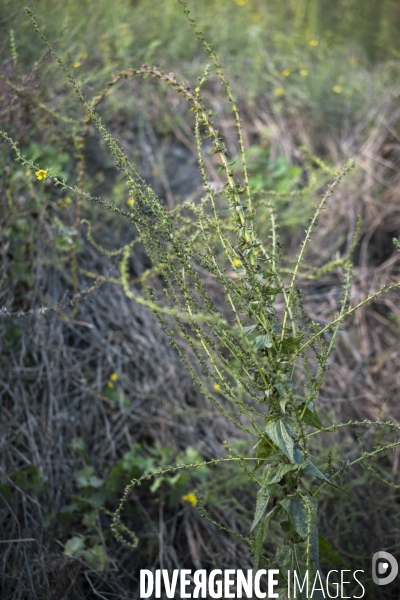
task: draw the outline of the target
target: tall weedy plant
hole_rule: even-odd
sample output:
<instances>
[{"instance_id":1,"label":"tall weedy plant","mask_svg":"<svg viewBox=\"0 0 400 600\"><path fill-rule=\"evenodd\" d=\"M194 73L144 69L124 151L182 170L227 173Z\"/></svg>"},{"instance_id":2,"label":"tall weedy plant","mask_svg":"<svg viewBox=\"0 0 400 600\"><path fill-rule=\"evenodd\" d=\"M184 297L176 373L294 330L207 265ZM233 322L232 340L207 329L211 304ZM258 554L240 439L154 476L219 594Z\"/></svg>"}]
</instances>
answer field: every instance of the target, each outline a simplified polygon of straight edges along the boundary
<instances>
[{"instance_id":1,"label":"tall weedy plant","mask_svg":"<svg viewBox=\"0 0 400 600\"><path fill-rule=\"evenodd\" d=\"M78 145L80 154L78 185L74 186L27 160L12 139L4 131L0 134L14 149L17 161L51 178L55 185L71 191L78 200L76 243L81 223L81 201L87 199L129 220L135 225L140 239L164 284L164 298L156 298L151 288L143 288L143 295L138 295L129 283L128 262L132 243L121 249L120 276L115 282L122 285L127 296L151 309L199 388L212 404L228 419L254 439L254 451L251 456L239 456L226 443L227 457L209 462L236 461L248 476L249 483L258 485L253 523L246 539L231 531L248 544L253 554L255 570L263 563L263 546L272 520L280 520L284 536L283 544L276 550L275 563L283 571L296 570L299 576L319 574L321 557L341 564L341 560L317 530L318 498L324 485L340 489L336 482L343 471L354 464L393 448L400 442L394 441L365 453L338 471L324 474L315 466L310 449L310 439L315 435L325 436L340 427L381 426L396 432L400 427L389 422L352 422L325 427L319 418L316 403L340 327L346 317L381 294L400 286L398 282L384 288L350 308L350 287L352 271L352 253L358 242L360 222L349 253L312 273L303 266L306 251L322 210L352 165L348 163L327 187L308 226L296 260L290 271L282 268L282 257L271 194L254 201L248 178L240 117L230 88L218 59L190 16L185 4L180 0L190 25L209 56L211 65L207 67L193 91L172 73L146 65L118 73L93 101L87 100L69 69L41 31L31 10L25 9L33 26L60 66L88 114ZM171 87L189 103L194 114L194 132L204 193L200 202L189 201L169 212L104 126L96 109L106 94L118 81L135 76L152 77ZM92 196L83 190L83 175L85 170L84 145L89 123L93 123L106 143L130 192L129 211L123 211L113 203ZM315 276L339 266L344 274L340 310L324 328L306 318L301 294L295 287L300 276ZM203 103L202 90L212 68L225 90L236 123L240 158L231 162L221 134L213 123L214 115ZM153 474L130 482L112 519L112 530L120 541L135 548L138 540L121 522L122 509L133 487ZM210 139L226 184L217 192L210 183L204 160L204 141ZM261 241L256 234L257 212L267 210L270 223L270 239ZM206 283L205 274L218 283L229 309L222 312ZM212 385L208 385L181 349L178 337L184 337L200 367ZM181 469L198 468L207 463L171 467L155 475Z\"/></svg>"}]
</instances>

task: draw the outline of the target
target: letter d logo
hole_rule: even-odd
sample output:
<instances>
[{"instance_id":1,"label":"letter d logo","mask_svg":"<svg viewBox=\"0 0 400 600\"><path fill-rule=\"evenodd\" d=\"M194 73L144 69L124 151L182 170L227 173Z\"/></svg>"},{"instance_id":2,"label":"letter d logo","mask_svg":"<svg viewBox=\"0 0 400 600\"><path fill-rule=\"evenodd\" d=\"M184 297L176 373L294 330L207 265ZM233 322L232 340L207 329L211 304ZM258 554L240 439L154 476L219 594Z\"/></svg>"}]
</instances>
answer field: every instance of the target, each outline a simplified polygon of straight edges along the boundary
<instances>
[{"instance_id":1,"label":"letter d logo","mask_svg":"<svg viewBox=\"0 0 400 600\"><path fill-rule=\"evenodd\" d=\"M398 573L398 564L395 558L390 554L384 551L379 551L373 555L372 562L372 575L374 583L378 585L386 585L394 581Z\"/></svg>"}]
</instances>

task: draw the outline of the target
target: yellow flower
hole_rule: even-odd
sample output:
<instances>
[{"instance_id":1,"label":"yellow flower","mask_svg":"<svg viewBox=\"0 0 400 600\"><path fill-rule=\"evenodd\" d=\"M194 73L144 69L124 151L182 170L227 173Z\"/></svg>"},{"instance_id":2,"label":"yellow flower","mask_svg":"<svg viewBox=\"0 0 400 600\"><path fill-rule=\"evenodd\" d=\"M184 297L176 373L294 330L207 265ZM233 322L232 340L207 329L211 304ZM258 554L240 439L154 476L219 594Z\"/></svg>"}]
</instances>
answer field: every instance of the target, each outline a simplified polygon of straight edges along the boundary
<instances>
[{"instance_id":1,"label":"yellow flower","mask_svg":"<svg viewBox=\"0 0 400 600\"><path fill-rule=\"evenodd\" d=\"M87 53L83 53L81 58L84 60L88 58L88 54Z\"/></svg>"},{"instance_id":2,"label":"yellow flower","mask_svg":"<svg viewBox=\"0 0 400 600\"><path fill-rule=\"evenodd\" d=\"M107 387L111 389L114 388L114 384L110 381L108 381L107 386Z\"/></svg>"},{"instance_id":3,"label":"yellow flower","mask_svg":"<svg viewBox=\"0 0 400 600\"><path fill-rule=\"evenodd\" d=\"M81 62L77 61L73 63L73 68L77 69L77 68L81 67Z\"/></svg>"},{"instance_id":4,"label":"yellow flower","mask_svg":"<svg viewBox=\"0 0 400 600\"><path fill-rule=\"evenodd\" d=\"M304 68L300 70L300 75L303 76L307 76L308 74L308 70Z\"/></svg>"},{"instance_id":5,"label":"yellow flower","mask_svg":"<svg viewBox=\"0 0 400 600\"><path fill-rule=\"evenodd\" d=\"M337 93L341 93L342 89L341 86L337 85L335 85L332 89L333 92Z\"/></svg>"},{"instance_id":6,"label":"yellow flower","mask_svg":"<svg viewBox=\"0 0 400 600\"><path fill-rule=\"evenodd\" d=\"M183 496L182 495L182 500L183 500L190 503L192 506L193 507L197 506L198 503L196 495L192 492Z\"/></svg>"},{"instance_id":7,"label":"yellow flower","mask_svg":"<svg viewBox=\"0 0 400 600\"><path fill-rule=\"evenodd\" d=\"M114 373L112 373L110 377L110 381L113 381L114 382L118 380L118 375L115 371Z\"/></svg>"},{"instance_id":8,"label":"yellow flower","mask_svg":"<svg viewBox=\"0 0 400 600\"><path fill-rule=\"evenodd\" d=\"M69 205L72 201L73 200L69 197L64 198L66 199L59 198L57 201L57 202L60 207L64 208Z\"/></svg>"},{"instance_id":9,"label":"yellow flower","mask_svg":"<svg viewBox=\"0 0 400 600\"><path fill-rule=\"evenodd\" d=\"M132 207L134 204L133 198L129 198L126 203L128 206Z\"/></svg>"},{"instance_id":10,"label":"yellow flower","mask_svg":"<svg viewBox=\"0 0 400 600\"><path fill-rule=\"evenodd\" d=\"M283 95L284 93L284 88L280 87L278 87L274 89L272 93L273 93L274 96L278 97Z\"/></svg>"},{"instance_id":11,"label":"yellow flower","mask_svg":"<svg viewBox=\"0 0 400 600\"><path fill-rule=\"evenodd\" d=\"M47 170L43 170L41 169L37 171L36 170L35 174L37 178L39 181L47 177Z\"/></svg>"},{"instance_id":12,"label":"yellow flower","mask_svg":"<svg viewBox=\"0 0 400 600\"><path fill-rule=\"evenodd\" d=\"M255 21L259 21L261 18L261 14L259 13L254 13L252 16L252 20Z\"/></svg>"},{"instance_id":13,"label":"yellow flower","mask_svg":"<svg viewBox=\"0 0 400 600\"><path fill-rule=\"evenodd\" d=\"M309 43L310 46L315 47L318 45L318 41L314 39L312 40L310 40Z\"/></svg>"},{"instance_id":14,"label":"yellow flower","mask_svg":"<svg viewBox=\"0 0 400 600\"><path fill-rule=\"evenodd\" d=\"M239 266L241 265L241 261L237 258L236 257L233 261L233 263L235 266Z\"/></svg>"},{"instance_id":15,"label":"yellow flower","mask_svg":"<svg viewBox=\"0 0 400 600\"><path fill-rule=\"evenodd\" d=\"M289 69L285 69L282 71L282 75L286 77L288 77L290 75L291 71Z\"/></svg>"},{"instance_id":16,"label":"yellow flower","mask_svg":"<svg viewBox=\"0 0 400 600\"><path fill-rule=\"evenodd\" d=\"M214 390L218 392L219 390L220 392L220 385L216 383L213 385Z\"/></svg>"},{"instance_id":17,"label":"yellow flower","mask_svg":"<svg viewBox=\"0 0 400 600\"><path fill-rule=\"evenodd\" d=\"M246 4L246 0L235 0L236 4L240 6L245 6Z\"/></svg>"}]
</instances>

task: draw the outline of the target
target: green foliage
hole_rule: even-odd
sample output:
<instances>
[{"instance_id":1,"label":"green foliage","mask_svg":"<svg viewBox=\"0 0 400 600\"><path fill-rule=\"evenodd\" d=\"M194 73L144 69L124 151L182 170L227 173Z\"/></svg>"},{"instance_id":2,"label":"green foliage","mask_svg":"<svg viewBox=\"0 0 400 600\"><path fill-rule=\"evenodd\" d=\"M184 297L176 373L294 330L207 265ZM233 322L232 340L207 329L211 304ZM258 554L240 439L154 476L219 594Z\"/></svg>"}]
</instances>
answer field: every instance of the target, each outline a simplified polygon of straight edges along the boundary
<instances>
[{"instance_id":1,"label":"green foliage","mask_svg":"<svg viewBox=\"0 0 400 600\"><path fill-rule=\"evenodd\" d=\"M12 478L16 486L20 487L22 490L30 492L34 495L39 495L47 492L48 486L42 482L42 478L38 468L33 465L29 465L28 467L22 470L14 472Z\"/></svg>"},{"instance_id":2,"label":"green foliage","mask_svg":"<svg viewBox=\"0 0 400 600\"><path fill-rule=\"evenodd\" d=\"M71 161L71 157L66 151L60 151L56 148L47 144L40 145L36 142L31 142L24 150L25 155L28 160L30 160L36 164L41 165L41 168L45 168L49 165L60 177L64 178L69 176L69 169L66 167L70 166Z\"/></svg>"},{"instance_id":3,"label":"green foliage","mask_svg":"<svg viewBox=\"0 0 400 600\"><path fill-rule=\"evenodd\" d=\"M282 156L272 161L270 159L268 149L261 146L252 146L248 153L249 173L249 180L253 193L257 193L267 190L271 190L275 193L290 192L298 184L302 171L300 167L296 165L290 165L286 157Z\"/></svg>"},{"instance_id":4,"label":"green foliage","mask_svg":"<svg viewBox=\"0 0 400 600\"><path fill-rule=\"evenodd\" d=\"M85 538L82 536L74 536L66 542L64 553L67 557L81 557L93 570L101 570L105 568L107 561L103 546L100 544L95 544L90 547L87 547Z\"/></svg>"},{"instance_id":5,"label":"green foliage","mask_svg":"<svg viewBox=\"0 0 400 600\"><path fill-rule=\"evenodd\" d=\"M334 479L340 479L346 468L393 448L400 442L382 444L326 476L313 462L311 442L315 434L324 437L340 426L375 425L368 422L324 426L315 406L341 324L347 317L378 296L400 286L397 282L349 307L352 268L351 255L338 258L334 265L343 267L343 297L339 313L325 327L305 320L300 295L294 290L300 276L318 277L318 272L304 265L305 255L322 209L353 166L351 162L336 174L318 158L314 162L332 177L311 219L296 260L288 276L278 239L274 198L309 195L316 186L311 167L308 187L301 188L300 167L291 167L283 158L270 162L265 152L256 150L254 156L268 165L261 179L248 170L238 109L219 60L181 1L185 16L211 61L193 91L173 74L148 66L120 71L93 100L88 100L68 62L59 55L43 33L30 9L25 9L34 28L57 62L87 113L77 141L80 148L77 184L70 184L63 172L64 158L51 165L37 163L50 155L47 145L25 157L5 131L0 134L16 153L16 161L33 172L46 168L46 182L77 197L79 203L90 200L133 224L154 267L150 275L159 274L164 284L164 295L147 286L140 296L128 276L128 262L133 241L111 254L118 256L119 277L113 280L131 299L151 309L197 385L209 401L236 426L252 437L257 452L238 455L228 447L228 457L204 462L195 450L188 448L185 455L174 457L170 449L134 447L111 468L107 477L100 480L89 463L73 474L80 493L61 513L62 518L78 517L89 531L87 536L72 536L64 549L68 556L80 556L96 569L105 567L104 549L90 530L95 527L95 509L102 508L126 489L113 515L112 530L117 539L134 549L139 541L122 523L123 509L135 484L147 484L152 494L164 485L171 502L183 494L192 470L198 481L208 476L210 466L226 462L236 462L250 482L258 486L254 516L247 542L253 551L255 566L263 563L263 545L272 522L282 519L283 540L274 558L280 568L316 573L321 559L341 561L317 531L317 512L319 497L326 484L340 490ZM103 123L96 109L113 85L129 77L153 78L175 90L189 105L194 117L194 133L204 190L200 202L189 200L169 212ZM90 120L106 145L129 191L129 211L84 191L84 146ZM212 67L221 84L237 127L239 156L230 157L212 111L206 106L202 93ZM76 285L77 230L55 220L58 230L55 246L62 254L70 245ZM210 182L204 160L206 139L210 141L225 183L217 193ZM21 486L41 494L40 476L34 468L13 474ZM219 308L202 272L214 281L229 306L229 314ZM181 338L185 339L198 363L195 367L178 345ZM258 234L261 217L268 223L269 241ZM260 482L251 474L264 467ZM110 400L118 401L111 386ZM387 428L397 432L400 427L388 424ZM204 372L208 383L199 374L198 367ZM147 284L148 272L140 280ZM77 227L82 224L78 210ZM310 487L318 479L320 487Z\"/></svg>"},{"instance_id":6,"label":"green foliage","mask_svg":"<svg viewBox=\"0 0 400 600\"><path fill-rule=\"evenodd\" d=\"M12 492L10 487L6 484L0 484L0 497L2 501L8 503L11 501L12 497Z\"/></svg>"},{"instance_id":7,"label":"green foliage","mask_svg":"<svg viewBox=\"0 0 400 600\"><path fill-rule=\"evenodd\" d=\"M185 500L194 482L205 484L210 474L206 465L197 470L193 476L183 467L195 461L202 461L201 455L195 448L187 447L184 453L175 455L171 448L157 446L153 448L136 444L112 466L104 466L107 473L104 479L97 477L93 467L87 464L73 473L78 492L69 504L62 506L58 513L58 533L63 537L74 529L81 532L75 534L66 541L64 553L68 556L81 558L94 569L103 569L107 563L102 540L104 535L99 528L99 511L112 516L110 509L115 508L122 489L133 479L154 475L152 483L145 486L155 498L162 485L166 499L172 504ZM85 461L88 457L82 438L74 442L73 447ZM174 461L182 464L182 469L174 474L169 473L168 466ZM40 478L34 489L31 482L29 489L39 490ZM166 467L165 474L159 474L160 466ZM35 466L28 467L34 473L38 472ZM8 499L8 491L4 488L4 498ZM14 478L22 477L16 472Z\"/></svg>"}]
</instances>

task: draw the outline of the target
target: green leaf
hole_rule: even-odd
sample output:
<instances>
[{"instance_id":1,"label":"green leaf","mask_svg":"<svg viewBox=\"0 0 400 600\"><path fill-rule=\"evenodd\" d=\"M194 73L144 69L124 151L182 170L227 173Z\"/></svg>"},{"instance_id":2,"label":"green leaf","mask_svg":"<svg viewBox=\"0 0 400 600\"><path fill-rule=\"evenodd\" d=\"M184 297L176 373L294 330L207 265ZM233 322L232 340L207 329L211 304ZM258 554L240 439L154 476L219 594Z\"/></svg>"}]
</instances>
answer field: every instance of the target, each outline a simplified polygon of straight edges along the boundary
<instances>
[{"instance_id":1,"label":"green leaf","mask_svg":"<svg viewBox=\"0 0 400 600\"><path fill-rule=\"evenodd\" d=\"M43 491L40 471L36 466L31 464L26 468L20 471L15 471L12 477L16 485L25 491L31 491L37 494Z\"/></svg>"},{"instance_id":2,"label":"green leaf","mask_svg":"<svg viewBox=\"0 0 400 600\"><path fill-rule=\"evenodd\" d=\"M305 553L304 542L299 542L289 545L285 545L278 548L275 555L277 563L283 572L292 571L290 572L296 571L297 575L303 579L305 572L304 557Z\"/></svg>"},{"instance_id":3,"label":"green leaf","mask_svg":"<svg viewBox=\"0 0 400 600\"><path fill-rule=\"evenodd\" d=\"M306 538L308 529L307 528L307 513L302 503L302 499L297 495L293 496L289 496L280 501L282 507L288 515L290 519L292 525L294 529L303 539Z\"/></svg>"},{"instance_id":4,"label":"green leaf","mask_svg":"<svg viewBox=\"0 0 400 600\"><path fill-rule=\"evenodd\" d=\"M283 290L283 286L276 287L272 286L264 286L262 290L264 294L268 295L275 296Z\"/></svg>"},{"instance_id":5,"label":"green leaf","mask_svg":"<svg viewBox=\"0 0 400 600\"><path fill-rule=\"evenodd\" d=\"M292 379L288 377L285 378L277 381L274 385L275 388L278 392L281 397L293 396L295 392L295 387Z\"/></svg>"},{"instance_id":6,"label":"green leaf","mask_svg":"<svg viewBox=\"0 0 400 600\"><path fill-rule=\"evenodd\" d=\"M254 529L258 524L260 520L263 516L266 509L274 488L276 484L271 484L269 485L265 485L258 491L257 495L256 508L253 523L250 532L254 530Z\"/></svg>"},{"instance_id":7,"label":"green leaf","mask_svg":"<svg viewBox=\"0 0 400 600\"><path fill-rule=\"evenodd\" d=\"M89 484L90 486L95 488L99 488L103 485L104 481L96 476L93 476L89 478Z\"/></svg>"},{"instance_id":8,"label":"green leaf","mask_svg":"<svg viewBox=\"0 0 400 600\"><path fill-rule=\"evenodd\" d=\"M257 324L253 325L252 325L244 327L243 330L245 334L249 334L253 332L257 327Z\"/></svg>"},{"instance_id":9,"label":"green leaf","mask_svg":"<svg viewBox=\"0 0 400 600\"><path fill-rule=\"evenodd\" d=\"M303 459L302 453L295 443L294 436L294 432L292 426L287 418L279 418L268 422L265 428L265 432L267 435L280 449L289 459L294 464L299 464Z\"/></svg>"},{"instance_id":10,"label":"green leaf","mask_svg":"<svg viewBox=\"0 0 400 600\"><path fill-rule=\"evenodd\" d=\"M259 349L270 348L273 346L270 336L267 334L262 334L264 335L256 336L254 344L255 348Z\"/></svg>"},{"instance_id":11,"label":"green leaf","mask_svg":"<svg viewBox=\"0 0 400 600\"><path fill-rule=\"evenodd\" d=\"M158 490L162 483L162 482L166 480L166 478L162 476L157 476L159 477L155 477L153 482L150 487L150 491L153 493L154 493Z\"/></svg>"},{"instance_id":12,"label":"green leaf","mask_svg":"<svg viewBox=\"0 0 400 600\"><path fill-rule=\"evenodd\" d=\"M285 464L280 463L271 465L265 468L263 476L263 484L271 484L280 482L283 477L288 473L293 470L297 469L297 466L292 464Z\"/></svg>"},{"instance_id":13,"label":"green leaf","mask_svg":"<svg viewBox=\"0 0 400 600\"><path fill-rule=\"evenodd\" d=\"M98 506L104 506L107 501L112 498L112 493L104 486L100 486L102 487L96 488L90 487L85 489L85 495L90 501L93 505Z\"/></svg>"},{"instance_id":14,"label":"green leaf","mask_svg":"<svg viewBox=\"0 0 400 600\"><path fill-rule=\"evenodd\" d=\"M6 484L0 484L0 500L2 500L8 503L10 503L12 498L12 493L10 487Z\"/></svg>"},{"instance_id":15,"label":"green leaf","mask_svg":"<svg viewBox=\"0 0 400 600\"><path fill-rule=\"evenodd\" d=\"M331 482L309 459L305 459L305 465L302 469L304 473L310 476L319 478L327 483L332 487L340 491L345 491L340 487Z\"/></svg>"},{"instance_id":16,"label":"green leaf","mask_svg":"<svg viewBox=\"0 0 400 600\"><path fill-rule=\"evenodd\" d=\"M300 414L303 414L302 419L305 423L309 425L314 427L319 430L324 427L313 407L313 403L309 402L304 412L304 408L305 404L304 403L300 405ZM313 408L311 410L310 404Z\"/></svg>"},{"instance_id":17,"label":"green leaf","mask_svg":"<svg viewBox=\"0 0 400 600\"><path fill-rule=\"evenodd\" d=\"M106 558L103 546L100 544L98 544L83 552L82 556L85 561L92 569L97 570L103 570L106 564Z\"/></svg>"},{"instance_id":18,"label":"green leaf","mask_svg":"<svg viewBox=\"0 0 400 600\"><path fill-rule=\"evenodd\" d=\"M310 476L316 477L327 482L327 483L331 483L329 479L307 458L305 461L306 464L303 468L303 472Z\"/></svg>"},{"instance_id":19,"label":"green leaf","mask_svg":"<svg viewBox=\"0 0 400 600\"><path fill-rule=\"evenodd\" d=\"M290 399L289 397L282 397L284 398L280 398L279 402L279 406L280 406L282 412L285 413L286 411L286 406Z\"/></svg>"},{"instance_id":20,"label":"green leaf","mask_svg":"<svg viewBox=\"0 0 400 600\"><path fill-rule=\"evenodd\" d=\"M336 554L332 548L332 546L328 540L320 533L318 534L319 540L319 551L320 557L333 563L348 568L348 567L343 561L340 555Z\"/></svg>"},{"instance_id":21,"label":"green leaf","mask_svg":"<svg viewBox=\"0 0 400 600\"><path fill-rule=\"evenodd\" d=\"M283 339L281 346L281 350L283 354L291 354L295 352L300 346L300 344L304 336L302 333L296 336L290 336L286 338Z\"/></svg>"},{"instance_id":22,"label":"green leaf","mask_svg":"<svg viewBox=\"0 0 400 600\"><path fill-rule=\"evenodd\" d=\"M285 521L280 523L280 527L281 527L283 531L288 532L290 531L290 523L289 521Z\"/></svg>"},{"instance_id":23,"label":"green leaf","mask_svg":"<svg viewBox=\"0 0 400 600\"><path fill-rule=\"evenodd\" d=\"M301 496L297 494L294 496L289 496L280 501L280 504L287 514L294 529L299 535L309 543L310 547L310 555L313 561L315 570L319 570L319 550L317 520L317 510L318 502L316 498L304 492Z\"/></svg>"},{"instance_id":24,"label":"green leaf","mask_svg":"<svg viewBox=\"0 0 400 600\"><path fill-rule=\"evenodd\" d=\"M91 528L95 528L96 524L97 514L95 510L89 510L83 515L82 522L85 526Z\"/></svg>"},{"instance_id":25,"label":"green leaf","mask_svg":"<svg viewBox=\"0 0 400 600\"><path fill-rule=\"evenodd\" d=\"M264 520L261 525L257 533L254 550L254 570L257 571L260 563L262 552L263 546L263 542L266 536L265 529L269 530L269 521L266 525L266 521Z\"/></svg>"},{"instance_id":26,"label":"green leaf","mask_svg":"<svg viewBox=\"0 0 400 600\"><path fill-rule=\"evenodd\" d=\"M78 496L75 496L70 504L62 506L59 513L63 518L74 513L83 511L87 510L88 504Z\"/></svg>"},{"instance_id":27,"label":"green leaf","mask_svg":"<svg viewBox=\"0 0 400 600\"><path fill-rule=\"evenodd\" d=\"M64 553L67 556L73 557L74 556L81 556L85 549L85 542L83 536L74 536L68 540L65 546Z\"/></svg>"},{"instance_id":28,"label":"green leaf","mask_svg":"<svg viewBox=\"0 0 400 600\"><path fill-rule=\"evenodd\" d=\"M270 455L274 449L271 443L264 438L257 444L257 450L256 457L260 460L258 460L256 465L252 471L256 471L265 461Z\"/></svg>"},{"instance_id":29,"label":"green leaf","mask_svg":"<svg viewBox=\"0 0 400 600\"><path fill-rule=\"evenodd\" d=\"M262 553L263 543L267 536L272 518L278 518L282 511L281 506L277 505L266 515L257 533L255 544L254 565L253 570L257 571L259 566Z\"/></svg>"},{"instance_id":30,"label":"green leaf","mask_svg":"<svg viewBox=\"0 0 400 600\"><path fill-rule=\"evenodd\" d=\"M75 474L75 479L79 487L83 488L90 487L99 488L103 485L104 481L93 474L94 470L92 466L84 465L86 466Z\"/></svg>"}]
</instances>

